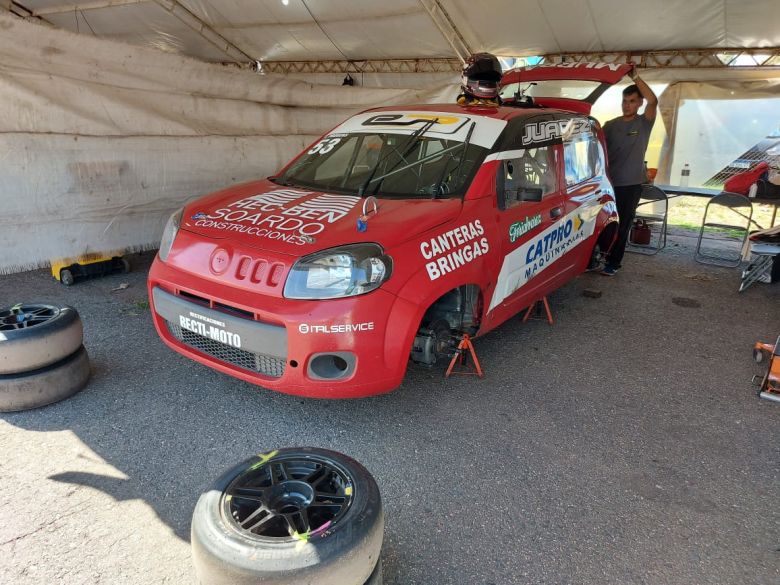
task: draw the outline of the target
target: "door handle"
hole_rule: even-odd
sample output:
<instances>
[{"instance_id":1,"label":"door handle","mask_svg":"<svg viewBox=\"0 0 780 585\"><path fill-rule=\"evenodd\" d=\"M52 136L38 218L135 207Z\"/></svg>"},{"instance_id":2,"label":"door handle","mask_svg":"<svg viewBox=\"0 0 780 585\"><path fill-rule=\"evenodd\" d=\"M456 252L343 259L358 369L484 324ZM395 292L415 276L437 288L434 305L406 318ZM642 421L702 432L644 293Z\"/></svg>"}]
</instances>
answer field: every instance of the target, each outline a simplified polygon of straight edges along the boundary
<instances>
[{"instance_id":1,"label":"door handle","mask_svg":"<svg viewBox=\"0 0 780 585\"><path fill-rule=\"evenodd\" d=\"M550 217L554 219L559 217L562 215L562 211L561 207L555 207L550 210Z\"/></svg>"}]
</instances>

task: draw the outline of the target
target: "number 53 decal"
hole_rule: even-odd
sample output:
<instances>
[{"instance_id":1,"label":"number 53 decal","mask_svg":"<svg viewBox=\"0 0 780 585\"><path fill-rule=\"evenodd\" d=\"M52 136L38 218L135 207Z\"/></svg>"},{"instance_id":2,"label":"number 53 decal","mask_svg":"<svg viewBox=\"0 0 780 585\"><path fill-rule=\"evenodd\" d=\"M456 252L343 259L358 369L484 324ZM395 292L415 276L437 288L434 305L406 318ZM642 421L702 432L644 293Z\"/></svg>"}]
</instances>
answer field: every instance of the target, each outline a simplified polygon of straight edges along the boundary
<instances>
[{"instance_id":1,"label":"number 53 decal","mask_svg":"<svg viewBox=\"0 0 780 585\"><path fill-rule=\"evenodd\" d=\"M309 150L306 154L325 154L331 151L342 139L340 136L335 138L327 138L321 141Z\"/></svg>"}]
</instances>

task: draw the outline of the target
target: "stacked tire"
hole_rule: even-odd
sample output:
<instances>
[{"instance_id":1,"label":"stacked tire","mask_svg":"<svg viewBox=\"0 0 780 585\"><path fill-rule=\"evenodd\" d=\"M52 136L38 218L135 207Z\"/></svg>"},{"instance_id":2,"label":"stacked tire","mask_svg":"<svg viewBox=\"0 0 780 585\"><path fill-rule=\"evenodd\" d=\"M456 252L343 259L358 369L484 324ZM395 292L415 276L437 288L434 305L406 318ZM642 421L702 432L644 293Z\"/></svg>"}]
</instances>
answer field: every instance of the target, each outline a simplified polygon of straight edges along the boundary
<instances>
[{"instance_id":1,"label":"stacked tire","mask_svg":"<svg viewBox=\"0 0 780 585\"><path fill-rule=\"evenodd\" d=\"M21 303L12 307L0 308L0 411L5 412L25 410L42 406L62 400L76 393L86 385L90 374L89 360L83 344L83 326L77 311L69 306L46 304L27 304Z\"/></svg>"},{"instance_id":2,"label":"stacked tire","mask_svg":"<svg viewBox=\"0 0 780 585\"><path fill-rule=\"evenodd\" d=\"M254 456L229 469L200 497L193 514L191 532L192 554L198 585L382 585L382 570L380 555L383 538L384 520L379 489L373 477L360 463L340 453L316 448L288 448Z\"/></svg>"}]
</instances>

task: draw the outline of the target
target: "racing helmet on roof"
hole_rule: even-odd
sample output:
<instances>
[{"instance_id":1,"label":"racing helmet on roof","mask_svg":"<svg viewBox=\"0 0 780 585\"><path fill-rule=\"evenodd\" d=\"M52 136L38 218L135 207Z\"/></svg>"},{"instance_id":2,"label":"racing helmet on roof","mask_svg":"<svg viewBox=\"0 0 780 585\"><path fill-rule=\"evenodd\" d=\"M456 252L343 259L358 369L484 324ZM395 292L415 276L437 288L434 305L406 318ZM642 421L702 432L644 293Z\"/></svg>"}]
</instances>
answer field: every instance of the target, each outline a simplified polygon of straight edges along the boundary
<instances>
[{"instance_id":1,"label":"racing helmet on roof","mask_svg":"<svg viewBox=\"0 0 780 585\"><path fill-rule=\"evenodd\" d=\"M489 53L477 53L470 56L463 68L461 91L464 95L473 99L488 100L494 100L498 98L502 71L501 66L496 56Z\"/></svg>"}]
</instances>

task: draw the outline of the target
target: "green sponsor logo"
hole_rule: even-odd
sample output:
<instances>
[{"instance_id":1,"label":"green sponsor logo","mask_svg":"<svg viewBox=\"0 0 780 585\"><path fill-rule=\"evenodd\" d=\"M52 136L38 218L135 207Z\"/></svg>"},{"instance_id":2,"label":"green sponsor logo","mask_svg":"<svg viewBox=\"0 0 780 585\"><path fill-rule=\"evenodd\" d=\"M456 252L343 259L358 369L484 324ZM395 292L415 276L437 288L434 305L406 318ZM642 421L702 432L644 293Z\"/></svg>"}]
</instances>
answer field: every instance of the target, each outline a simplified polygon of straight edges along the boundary
<instances>
[{"instance_id":1,"label":"green sponsor logo","mask_svg":"<svg viewBox=\"0 0 780 585\"><path fill-rule=\"evenodd\" d=\"M514 243L518 239L523 235L541 224L542 220L540 213L532 217L526 217L524 220L511 224L509 231L510 242Z\"/></svg>"}]
</instances>

